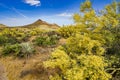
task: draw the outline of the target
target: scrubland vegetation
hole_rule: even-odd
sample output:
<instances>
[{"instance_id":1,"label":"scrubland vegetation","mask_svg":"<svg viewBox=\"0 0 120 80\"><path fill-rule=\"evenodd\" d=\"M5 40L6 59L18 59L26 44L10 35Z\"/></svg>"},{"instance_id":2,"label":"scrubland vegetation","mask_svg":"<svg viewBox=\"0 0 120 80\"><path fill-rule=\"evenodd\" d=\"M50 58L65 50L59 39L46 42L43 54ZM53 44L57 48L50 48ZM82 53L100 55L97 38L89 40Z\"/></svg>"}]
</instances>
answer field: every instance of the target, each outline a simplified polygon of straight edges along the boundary
<instances>
[{"instance_id":1,"label":"scrubland vegetation","mask_svg":"<svg viewBox=\"0 0 120 80\"><path fill-rule=\"evenodd\" d=\"M0 31L0 62L4 68L5 72L5 74L0 73L0 75L4 75L3 78L7 80L61 80L120 80L120 14L117 14L116 11L117 4L118 3L114 2L106 6L102 11L98 12L95 11L92 7L92 3L88 0L82 4L81 5L80 9L80 13L75 13L73 17L74 23L74 25L70 25L61 27L57 29L51 30L45 29L47 30L42 30L42 29L38 27L34 28L1 28Z\"/></svg>"}]
</instances>

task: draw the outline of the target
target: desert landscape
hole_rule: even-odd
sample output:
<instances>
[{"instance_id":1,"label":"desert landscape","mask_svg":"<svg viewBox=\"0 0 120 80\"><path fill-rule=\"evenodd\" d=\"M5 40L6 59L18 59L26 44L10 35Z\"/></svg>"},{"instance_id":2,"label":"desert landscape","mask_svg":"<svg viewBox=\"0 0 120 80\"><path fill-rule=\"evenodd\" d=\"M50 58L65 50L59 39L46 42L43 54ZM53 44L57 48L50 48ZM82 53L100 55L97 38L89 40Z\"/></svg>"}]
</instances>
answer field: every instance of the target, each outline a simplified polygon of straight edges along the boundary
<instances>
[{"instance_id":1,"label":"desert landscape","mask_svg":"<svg viewBox=\"0 0 120 80\"><path fill-rule=\"evenodd\" d=\"M110 3L105 5L105 7L100 11L96 11L93 7L92 3L95 3L90 0L86 0L81 3L79 12L72 15L73 24L61 25L63 26L56 24L58 23L51 23L41 19L37 19L37 20L28 24L15 26L9 26L5 24L1 23L0 26L0 80L120 80L120 11L119 13L120 2L118 1L113 1ZM36 0L38 3L36 6L39 6L40 3L39 0ZM30 5L32 6L36 5L35 4L35 3ZM5 7L5 5L3 6L1 7Z\"/></svg>"}]
</instances>

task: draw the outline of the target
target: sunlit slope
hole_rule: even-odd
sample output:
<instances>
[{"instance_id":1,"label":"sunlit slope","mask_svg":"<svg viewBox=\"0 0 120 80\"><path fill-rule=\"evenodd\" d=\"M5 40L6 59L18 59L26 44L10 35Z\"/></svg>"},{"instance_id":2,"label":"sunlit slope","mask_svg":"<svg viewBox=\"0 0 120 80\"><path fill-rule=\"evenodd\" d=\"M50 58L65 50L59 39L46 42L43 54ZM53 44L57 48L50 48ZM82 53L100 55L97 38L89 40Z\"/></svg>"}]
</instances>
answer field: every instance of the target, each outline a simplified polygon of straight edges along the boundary
<instances>
[{"instance_id":1,"label":"sunlit slope","mask_svg":"<svg viewBox=\"0 0 120 80\"><path fill-rule=\"evenodd\" d=\"M38 20L33 23L28 25L22 26L20 27L31 28L36 28L37 27L43 29L58 29L60 27L56 24L51 24L41 20L41 19Z\"/></svg>"}]
</instances>

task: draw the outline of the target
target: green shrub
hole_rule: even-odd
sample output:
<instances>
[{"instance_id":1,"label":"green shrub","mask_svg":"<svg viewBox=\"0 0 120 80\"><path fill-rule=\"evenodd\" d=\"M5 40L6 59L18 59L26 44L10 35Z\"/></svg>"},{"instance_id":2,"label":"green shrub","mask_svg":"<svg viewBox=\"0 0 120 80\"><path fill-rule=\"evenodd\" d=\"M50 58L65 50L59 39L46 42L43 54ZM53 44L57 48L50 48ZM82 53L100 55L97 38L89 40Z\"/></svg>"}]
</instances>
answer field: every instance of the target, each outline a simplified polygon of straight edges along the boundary
<instances>
[{"instance_id":1,"label":"green shrub","mask_svg":"<svg viewBox=\"0 0 120 80\"><path fill-rule=\"evenodd\" d=\"M1 35L0 38L0 45L4 45L10 43L8 44L13 44L17 43L17 40L15 38L11 37L9 37Z\"/></svg>"},{"instance_id":2,"label":"green shrub","mask_svg":"<svg viewBox=\"0 0 120 80\"><path fill-rule=\"evenodd\" d=\"M11 37L7 37L6 41L7 45L9 43L10 44L14 44L18 43L16 39L16 38Z\"/></svg>"},{"instance_id":3,"label":"green shrub","mask_svg":"<svg viewBox=\"0 0 120 80\"><path fill-rule=\"evenodd\" d=\"M16 44L12 45L8 44L4 46L3 51L3 55L8 55L12 53L13 54L19 54L21 49L21 46L18 44Z\"/></svg>"},{"instance_id":4,"label":"green shrub","mask_svg":"<svg viewBox=\"0 0 120 80\"><path fill-rule=\"evenodd\" d=\"M4 46L2 51L4 56L5 54L6 56L11 54L12 55L16 56L17 57L24 57L28 58L31 54L35 52L35 50L32 44L28 43L24 43L20 44L16 44L12 45L8 44Z\"/></svg>"},{"instance_id":5,"label":"green shrub","mask_svg":"<svg viewBox=\"0 0 120 80\"><path fill-rule=\"evenodd\" d=\"M46 41L46 37L37 37L35 41L38 46L45 45L44 41Z\"/></svg>"},{"instance_id":6,"label":"green shrub","mask_svg":"<svg viewBox=\"0 0 120 80\"><path fill-rule=\"evenodd\" d=\"M49 36L51 37L47 36L43 36L37 37L35 41L36 45L41 46L51 46L57 44L58 38L57 40L57 36L53 35L55 36Z\"/></svg>"},{"instance_id":7,"label":"green shrub","mask_svg":"<svg viewBox=\"0 0 120 80\"><path fill-rule=\"evenodd\" d=\"M1 35L0 38L0 45L2 45L6 43L6 37Z\"/></svg>"}]
</instances>

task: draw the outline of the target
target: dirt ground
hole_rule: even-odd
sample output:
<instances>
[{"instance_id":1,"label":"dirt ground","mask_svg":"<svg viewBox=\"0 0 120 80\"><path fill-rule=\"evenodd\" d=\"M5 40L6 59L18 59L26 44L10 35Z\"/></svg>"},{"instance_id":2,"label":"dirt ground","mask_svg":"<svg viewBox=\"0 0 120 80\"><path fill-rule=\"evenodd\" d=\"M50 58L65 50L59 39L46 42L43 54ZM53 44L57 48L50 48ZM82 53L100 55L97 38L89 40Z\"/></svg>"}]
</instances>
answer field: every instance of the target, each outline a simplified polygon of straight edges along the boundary
<instances>
[{"instance_id":1,"label":"dirt ground","mask_svg":"<svg viewBox=\"0 0 120 80\"><path fill-rule=\"evenodd\" d=\"M35 47L36 51L36 54L31 55L30 57L26 59L27 58L15 58L14 56L10 56L0 57L0 80L49 80L49 76L52 75L53 75L60 70L56 68L57 69L45 69L43 66L43 62L47 60L50 56L50 54L54 51L57 46L55 47ZM65 44L65 40L64 39L60 39L58 45L58 46L62 44Z\"/></svg>"},{"instance_id":2,"label":"dirt ground","mask_svg":"<svg viewBox=\"0 0 120 80\"><path fill-rule=\"evenodd\" d=\"M6 76L2 73L4 72L5 73L7 78L9 79L7 80L48 80L49 74L51 72L46 70L48 69L44 69L43 64L42 65L43 61L44 61L48 59L52 50L54 49L52 48L43 48L39 47L35 49L37 49L37 54L32 55L29 59L19 59L12 56L1 57L0 60L0 62L2 66L0 66L0 78L2 78ZM0 79L1 80L6 80L4 79ZM5 68L4 70L2 69Z\"/></svg>"}]
</instances>

